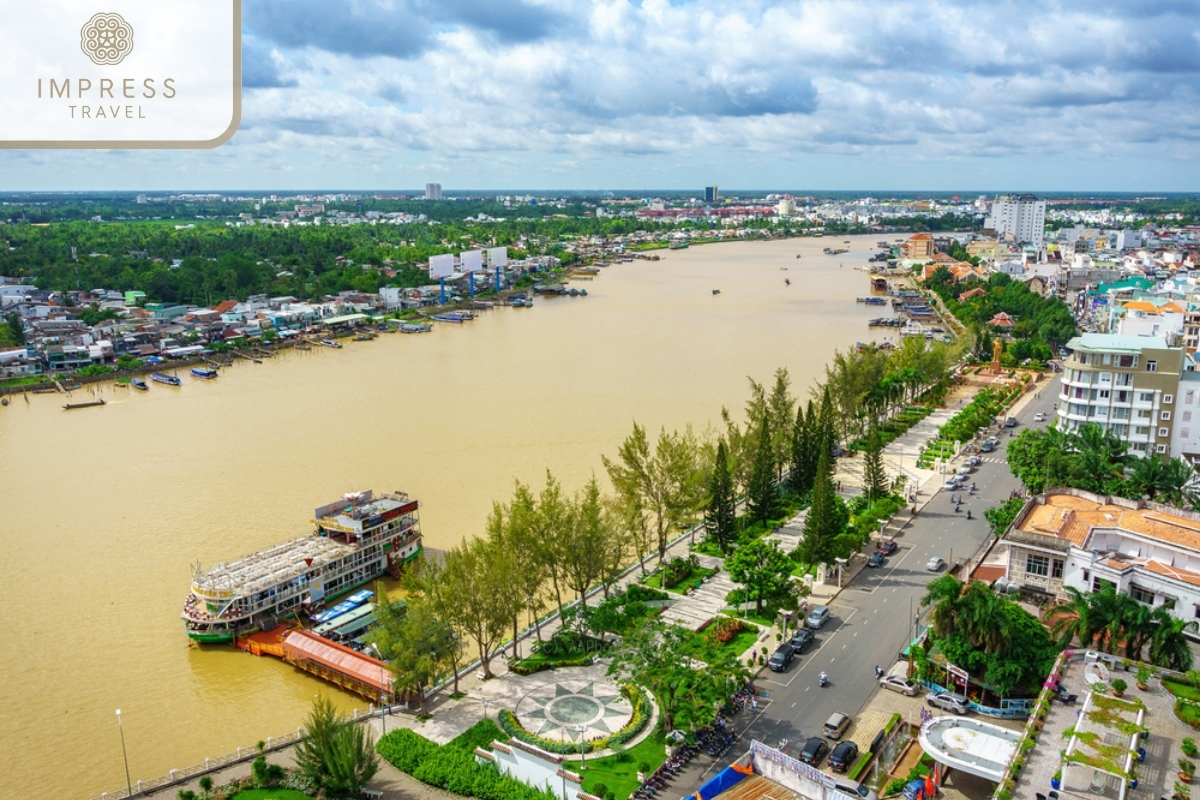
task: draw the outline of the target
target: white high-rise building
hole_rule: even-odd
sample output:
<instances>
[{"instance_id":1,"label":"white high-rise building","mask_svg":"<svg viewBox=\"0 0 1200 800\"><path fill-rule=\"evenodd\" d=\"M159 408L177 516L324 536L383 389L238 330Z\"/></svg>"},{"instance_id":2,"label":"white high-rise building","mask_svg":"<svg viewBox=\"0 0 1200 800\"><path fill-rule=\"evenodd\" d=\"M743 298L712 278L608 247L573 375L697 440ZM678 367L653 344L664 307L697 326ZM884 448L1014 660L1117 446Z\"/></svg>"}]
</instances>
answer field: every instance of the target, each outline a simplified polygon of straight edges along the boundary
<instances>
[{"instance_id":1,"label":"white high-rise building","mask_svg":"<svg viewBox=\"0 0 1200 800\"><path fill-rule=\"evenodd\" d=\"M427 183L425 186L425 200L442 200L442 188L440 183Z\"/></svg>"},{"instance_id":2,"label":"white high-rise building","mask_svg":"<svg viewBox=\"0 0 1200 800\"><path fill-rule=\"evenodd\" d=\"M1034 194L998 195L992 205L991 213L985 221L984 227L996 231L998 236L1012 235L1018 243L1030 243L1040 248L1044 244L1045 232L1045 214L1046 200L1039 200Z\"/></svg>"}]
</instances>

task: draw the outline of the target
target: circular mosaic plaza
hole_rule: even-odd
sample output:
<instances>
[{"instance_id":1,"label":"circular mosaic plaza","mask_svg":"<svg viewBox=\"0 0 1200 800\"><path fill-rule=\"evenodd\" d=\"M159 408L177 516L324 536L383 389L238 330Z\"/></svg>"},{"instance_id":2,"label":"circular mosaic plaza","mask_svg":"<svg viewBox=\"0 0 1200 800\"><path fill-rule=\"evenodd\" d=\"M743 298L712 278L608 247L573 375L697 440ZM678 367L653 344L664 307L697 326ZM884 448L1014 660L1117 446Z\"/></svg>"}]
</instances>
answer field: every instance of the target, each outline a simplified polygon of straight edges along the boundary
<instances>
[{"instance_id":1,"label":"circular mosaic plaza","mask_svg":"<svg viewBox=\"0 0 1200 800\"><path fill-rule=\"evenodd\" d=\"M582 740L607 736L620 730L631 721L633 712L632 705L615 686L601 682L567 680L547 683L531 691L519 701L514 712L524 728L532 733L546 738L569 742L581 740L579 728L583 727Z\"/></svg>"}]
</instances>

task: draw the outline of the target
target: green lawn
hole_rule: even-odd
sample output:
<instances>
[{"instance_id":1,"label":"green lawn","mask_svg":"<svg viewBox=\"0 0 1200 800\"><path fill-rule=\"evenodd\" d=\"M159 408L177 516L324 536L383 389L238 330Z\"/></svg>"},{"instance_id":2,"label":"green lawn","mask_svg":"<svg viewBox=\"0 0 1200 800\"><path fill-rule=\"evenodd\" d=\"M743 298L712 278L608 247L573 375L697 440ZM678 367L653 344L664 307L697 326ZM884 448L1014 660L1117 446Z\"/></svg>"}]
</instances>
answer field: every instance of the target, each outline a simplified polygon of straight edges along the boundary
<instances>
[{"instance_id":1,"label":"green lawn","mask_svg":"<svg viewBox=\"0 0 1200 800\"><path fill-rule=\"evenodd\" d=\"M8 379L0 382L0 386L11 387L40 384L48 381L44 375L29 375L16 378Z\"/></svg>"},{"instance_id":2,"label":"green lawn","mask_svg":"<svg viewBox=\"0 0 1200 800\"><path fill-rule=\"evenodd\" d=\"M299 791L288 789L254 789L241 792L231 798L231 800L313 800L311 797Z\"/></svg>"},{"instance_id":3,"label":"green lawn","mask_svg":"<svg viewBox=\"0 0 1200 800\"><path fill-rule=\"evenodd\" d=\"M661 570L645 580L644 585L678 594L683 594L684 590L692 588L696 581L701 581L710 577L716 573L716 569L703 567L690 570L687 577L673 588L662 588L662 577L665 571Z\"/></svg>"},{"instance_id":4,"label":"green lawn","mask_svg":"<svg viewBox=\"0 0 1200 800\"><path fill-rule=\"evenodd\" d=\"M618 800L626 800L639 785L636 776L639 764L643 761L649 763L651 773L666 760L665 748L666 740L660 732L656 732L651 736L619 755L585 760L582 772L584 777L583 790L592 794L597 783L603 783ZM563 764L568 769L575 772L580 772L580 761L573 761Z\"/></svg>"},{"instance_id":5,"label":"green lawn","mask_svg":"<svg viewBox=\"0 0 1200 800\"><path fill-rule=\"evenodd\" d=\"M1195 701L1200 701L1200 689L1194 687L1189 684L1163 678L1162 682L1165 688L1173 695Z\"/></svg>"}]
</instances>

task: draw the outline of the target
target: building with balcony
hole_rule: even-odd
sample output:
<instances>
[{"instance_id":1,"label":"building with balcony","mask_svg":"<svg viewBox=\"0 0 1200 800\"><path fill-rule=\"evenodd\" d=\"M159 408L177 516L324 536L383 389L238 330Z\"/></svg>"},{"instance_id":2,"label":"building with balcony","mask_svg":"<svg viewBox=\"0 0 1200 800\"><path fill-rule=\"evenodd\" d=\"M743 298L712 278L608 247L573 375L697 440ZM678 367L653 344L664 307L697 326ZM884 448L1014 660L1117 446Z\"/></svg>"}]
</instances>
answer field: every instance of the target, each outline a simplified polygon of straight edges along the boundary
<instances>
[{"instance_id":1,"label":"building with balcony","mask_svg":"<svg viewBox=\"0 0 1200 800\"><path fill-rule=\"evenodd\" d=\"M1053 489L1030 500L1018 515L1004 540L1009 544L1007 581L1024 589L1067 600L1066 586L1084 592L1097 590L1105 583L1151 607L1164 606L1183 621L1200 620L1200 514L1153 503L1099 495L1073 489Z\"/></svg>"},{"instance_id":2,"label":"building with balcony","mask_svg":"<svg viewBox=\"0 0 1200 800\"><path fill-rule=\"evenodd\" d=\"M1069 433L1088 423L1096 423L1127 443L1133 455L1167 455L1172 448L1175 402L1184 368L1184 348L1170 345L1164 337L1131 336L1087 333L1072 339L1067 345L1069 356L1065 361L1058 406L1058 428Z\"/></svg>"}]
</instances>

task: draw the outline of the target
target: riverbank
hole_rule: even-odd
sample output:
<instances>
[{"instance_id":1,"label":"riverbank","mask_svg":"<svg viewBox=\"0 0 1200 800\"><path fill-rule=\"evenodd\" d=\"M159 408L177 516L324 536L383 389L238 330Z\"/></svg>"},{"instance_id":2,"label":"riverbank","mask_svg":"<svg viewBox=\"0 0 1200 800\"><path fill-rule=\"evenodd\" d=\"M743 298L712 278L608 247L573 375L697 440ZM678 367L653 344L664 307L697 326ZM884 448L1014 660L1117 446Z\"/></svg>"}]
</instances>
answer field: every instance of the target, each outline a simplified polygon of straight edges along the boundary
<instances>
[{"instance_id":1,"label":"riverbank","mask_svg":"<svg viewBox=\"0 0 1200 800\"><path fill-rule=\"evenodd\" d=\"M821 238L730 244L673 251L661 260L611 264L584 299L549 299L529 309L497 308L467 325L445 325L432 336L387 335L340 349L282 350L261 365L237 362L214 381L190 381L183 390L136 393L104 387L105 409L64 414L59 397L31 396L0 411L0 481L19 502L6 509L8 530L38 532L6 539L0 562L9 580L0 628L0 666L11 678L0 687L0 700L12 711L0 739L12 765L0 775L0 797L38 792L85 798L124 783L113 710L121 707L132 775L145 779L298 727L324 683L272 661L226 648L190 648L179 614L194 564L229 560L307 532L312 509L350 489L402 490L419 499L426 546L441 550L482 531L493 500L511 496L513 478L540 485L548 467L570 492L603 471L600 454L613 454L636 420L654 430L714 424L723 405L740 417L750 376L767 383L778 366L790 370L794 393L804 398L833 352L873 338L865 323L874 313L853 301L867 290L867 276L851 268L874 251L872 236L840 259L820 257ZM358 699L334 694L341 711L355 708Z\"/></svg>"}]
</instances>

